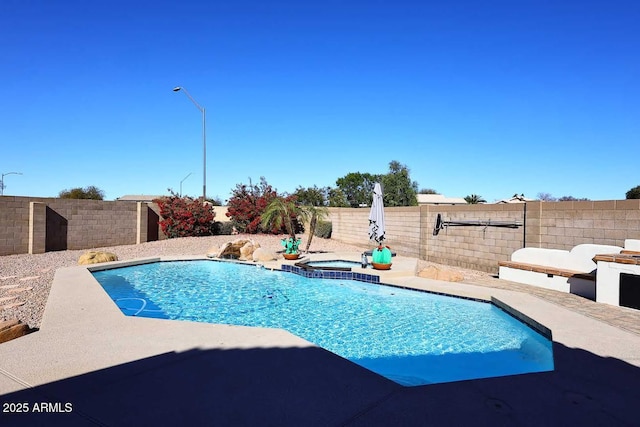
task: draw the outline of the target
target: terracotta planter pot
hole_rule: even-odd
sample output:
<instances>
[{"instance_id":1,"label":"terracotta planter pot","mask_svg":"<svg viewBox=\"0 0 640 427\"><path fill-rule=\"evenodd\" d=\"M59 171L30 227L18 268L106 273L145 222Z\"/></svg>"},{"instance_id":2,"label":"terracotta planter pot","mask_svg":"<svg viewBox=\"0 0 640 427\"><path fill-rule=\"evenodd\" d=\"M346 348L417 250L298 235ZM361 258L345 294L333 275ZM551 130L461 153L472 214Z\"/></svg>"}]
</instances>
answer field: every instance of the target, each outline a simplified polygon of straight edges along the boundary
<instances>
[{"instance_id":1,"label":"terracotta planter pot","mask_svg":"<svg viewBox=\"0 0 640 427\"><path fill-rule=\"evenodd\" d=\"M374 269L381 270L388 270L390 269L392 264L391 263L387 264L383 264L377 263L372 262L371 265L372 265Z\"/></svg>"},{"instance_id":2,"label":"terracotta planter pot","mask_svg":"<svg viewBox=\"0 0 640 427\"><path fill-rule=\"evenodd\" d=\"M293 254L289 254L283 253L283 257L288 260L295 260L299 258L300 254L298 253Z\"/></svg>"}]
</instances>

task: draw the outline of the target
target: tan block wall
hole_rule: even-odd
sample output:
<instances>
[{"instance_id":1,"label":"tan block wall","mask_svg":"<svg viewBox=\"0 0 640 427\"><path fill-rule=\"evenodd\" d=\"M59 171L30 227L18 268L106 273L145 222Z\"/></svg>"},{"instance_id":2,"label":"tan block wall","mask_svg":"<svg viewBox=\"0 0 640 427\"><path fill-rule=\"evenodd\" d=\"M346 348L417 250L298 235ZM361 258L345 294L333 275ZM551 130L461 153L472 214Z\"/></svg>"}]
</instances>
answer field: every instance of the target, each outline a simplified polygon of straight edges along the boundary
<instances>
[{"instance_id":1,"label":"tan block wall","mask_svg":"<svg viewBox=\"0 0 640 427\"><path fill-rule=\"evenodd\" d=\"M29 218L30 214L29 199L11 196L0 196L0 255L16 254L21 253L28 253L29 247Z\"/></svg>"},{"instance_id":2,"label":"tan block wall","mask_svg":"<svg viewBox=\"0 0 640 427\"><path fill-rule=\"evenodd\" d=\"M564 249L568 250L580 243L591 243L624 246L624 239L640 239L640 200L618 200L586 202L529 202L524 204L441 206L429 205L385 209L387 244L399 254L435 262L497 273L499 260L508 260L514 251L525 246ZM145 227L144 208L139 213L137 202L78 200L0 196L0 255L16 254L42 251L42 225L51 210L66 222L66 249L82 249L129 244L145 241L156 231ZM369 208L329 208L333 229L331 238L368 249L373 248L376 244L368 239ZM450 226L433 235L436 217L439 212L446 221L517 221L525 224L517 229L477 226ZM157 206L150 204L147 208L157 212ZM160 232L157 237L163 239L164 235ZM30 214L33 210L33 217L30 223ZM30 245L30 233L33 238Z\"/></svg>"},{"instance_id":3,"label":"tan block wall","mask_svg":"<svg viewBox=\"0 0 640 427\"><path fill-rule=\"evenodd\" d=\"M418 257L420 253L420 207L404 207L400 208L385 208L386 236L384 243L400 255L414 257ZM332 238L347 243L360 246L364 249L373 249L376 245L375 241L369 240L368 234L369 224L369 208L329 208L330 216L332 223Z\"/></svg>"},{"instance_id":4,"label":"tan block wall","mask_svg":"<svg viewBox=\"0 0 640 427\"><path fill-rule=\"evenodd\" d=\"M498 262L502 260L508 260L512 252L523 247L525 235L524 218L524 204L489 204L485 205L433 206L426 205L422 207L422 240L420 259L447 265L451 265L483 271L497 272ZM516 228L472 225L458 226L448 226L440 230L437 235L433 235L438 213L444 221L470 221L519 223L523 225Z\"/></svg>"},{"instance_id":5,"label":"tan block wall","mask_svg":"<svg viewBox=\"0 0 640 427\"><path fill-rule=\"evenodd\" d=\"M28 253L42 253L46 243L46 218L48 209L66 221L66 249L84 249L118 245L135 244L138 237L145 242L147 238L146 230L138 234L138 224L144 225L145 220L139 221L137 203L124 201L107 201L1 196L0 201L0 255ZM30 223L30 211L33 215Z\"/></svg>"},{"instance_id":6,"label":"tan block wall","mask_svg":"<svg viewBox=\"0 0 640 427\"><path fill-rule=\"evenodd\" d=\"M614 201L574 202L529 202L525 204L444 205L424 205L419 207L385 208L387 244L400 254L438 263L497 273L499 261L509 260L514 251L523 247L537 247L569 250L577 245L586 243L624 246L624 239L640 239L640 200L618 200ZM330 213L333 229L332 238L369 249L373 244L368 239L368 208L331 208ZM433 235L437 213L446 221L487 221L518 222L524 225L516 228L473 226L450 226Z\"/></svg>"},{"instance_id":7,"label":"tan block wall","mask_svg":"<svg viewBox=\"0 0 640 427\"><path fill-rule=\"evenodd\" d=\"M137 202L115 201L80 200L58 199L52 199L46 202L49 207L68 221L67 234L67 249L83 249L136 243L137 229Z\"/></svg>"},{"instance_id":8,"label":"tan block wall","mask_svg":"<svg viewBox=\"0 0 640 427\"><path fill-rule=\"evenodd\" d=\"M589 243L624 246L624 239L640 239L640 200L630 200L598 201L564 202L539 202L527 203L527 230L526 245L532 247L538 247L569 250L579 244Z\"/></svg>"},{"instance_id":9,"label":"tan block wall","mask_svg":"<svg viewBox=\"0 0 640 427\"><path fill-rule=\"evenodd\" d=\"M45 204L40 202L30 202L29 205L30 209L29 228L29 241L28 252L31 254L35 254L44 253L46 250L46 228L47 222L46 220L47 208Z\"/></svg>"}]
</instances>

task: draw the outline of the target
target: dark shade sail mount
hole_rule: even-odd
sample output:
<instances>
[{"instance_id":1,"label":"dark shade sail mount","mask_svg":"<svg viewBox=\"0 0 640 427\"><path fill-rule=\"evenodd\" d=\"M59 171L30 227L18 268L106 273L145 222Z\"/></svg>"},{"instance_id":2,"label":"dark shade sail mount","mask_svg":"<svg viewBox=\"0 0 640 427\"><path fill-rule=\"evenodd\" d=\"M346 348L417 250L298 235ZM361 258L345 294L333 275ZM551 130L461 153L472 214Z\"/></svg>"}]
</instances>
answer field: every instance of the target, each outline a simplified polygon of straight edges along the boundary
<instances>
[{"instance_id":1,"label":"dark shade sail mount","mask_svg":"<svg viewBox=\"0 0 640 427\"><path fill-rule=\"evenodd\" d=\"M437 237L439 231L447 227L458 226L479 226L484 227L484 232L489 227L514 228L518 228L523 225L521 222L515 221L503 221L481 220L460 220L456 221L452 220L444 220L439 212L436 219L433 235Z\"/></svg>"}]
</instances>

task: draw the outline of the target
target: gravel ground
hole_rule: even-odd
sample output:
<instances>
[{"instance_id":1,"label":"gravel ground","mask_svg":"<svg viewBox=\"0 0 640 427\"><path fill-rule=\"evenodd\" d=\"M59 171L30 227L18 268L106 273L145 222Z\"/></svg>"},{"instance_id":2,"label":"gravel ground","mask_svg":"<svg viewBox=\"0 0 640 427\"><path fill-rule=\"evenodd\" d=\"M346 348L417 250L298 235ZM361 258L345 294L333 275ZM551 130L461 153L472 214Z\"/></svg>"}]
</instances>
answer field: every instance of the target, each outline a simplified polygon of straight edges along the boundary
<instances>
[{"instance_id":1,"label":"gravel ground","mask_svg":"<svg viewBox=\"0 0 640 427\"><path fill-rule=\"evenodd\" d=\"M239 238L253 239L264 248L276 251L282 250L280 243L281 236L265 235L241 235L237 236L217 236L181 238L144 243L139 245L127 245L90 249L60 251L34 255L27 254L0 256L0 320L18 319L32 328L38 328L40 324L54 275L57 268L77 265L78 258L89 250L99 250L115 253L119 260L125 260L155 256L186 255L202 255L208 253L210 248L221 246L225 242ZM310 248L312 252L361 252L364 248L328 239L315 237ZM488 275L484 273L419 261L419 270L431 265L461 272L465 278L475 278Z\"/></svg>"}]
</instances>

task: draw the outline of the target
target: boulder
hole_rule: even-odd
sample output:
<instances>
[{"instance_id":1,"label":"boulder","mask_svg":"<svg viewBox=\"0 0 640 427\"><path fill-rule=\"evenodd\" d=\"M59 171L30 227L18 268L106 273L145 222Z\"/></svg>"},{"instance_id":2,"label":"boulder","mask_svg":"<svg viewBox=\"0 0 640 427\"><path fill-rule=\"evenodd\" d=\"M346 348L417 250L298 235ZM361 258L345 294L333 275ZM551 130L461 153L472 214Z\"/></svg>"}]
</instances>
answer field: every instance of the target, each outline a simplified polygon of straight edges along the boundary
<instances>
[{"instance_id":1,"label":"boulder","mask_svg":"<svg viewBox=\"0 0 640 427\"><path fill-rule=\"evenodd\" d=\"M278 258L276 253L260 247L256 249L255 249L253 253L252 258L254 262L263 262L277 260Z\"/></svg>"},{"instance_id":2,"label":"boulder","mask_svg":"<svg viewBox=\"0 0 640 427\"><path fill-rule=\"evenodd\" d=\"M260 248L260 246L257 242L251 241L250 241L243 245L240 249L240 255L239 260L243 260L250 261L252 260L252 256L255 250L259 248Z\"/></svg>"},{"instance_id":3,"label":"boulder","mask_svg":"<svg viewBox=\"0 0 640 427\"><path fill-rule=\"evenodd\" d=\"M217 257L221 250L221 247L215 246L213 246L207 250L206 255L209 258Z\"/></svg>"},{"instance_id":4,"label":"boulder","mask_svg":"<svg viewBox=\"0 0 640 427\"><path fill-rule=\"evenodd\" d=\"M98 263L109 262L119 260L115 254L109 252L95 251L89 251L84 254L79 258L78 263L80 265L85 265Z\"/></svg>"},{"instance_id":5,"label":"boulder","mask_svg":"<svg viewBox=\"0 0 640 427\"><path fill-rule=\"evenodd\" d=\"M0 321L0 343L2 343L25 335L29 333L30 329L28 325L24 324L18 320L9 320L5 321Z\"/></svg>"},{"instance_id":6,"label":"boulder","mask_svg":"<svg viewBox=\"0 0 640 427\"><path fill-rule=\"evenodd\" d=\"M437 280L444 281L455 282L462 281L465 277L460 273L455 271L449 270L440 269L433 266L429 266L418 273L419 277Z\"/></svg>"},{"instance_id":7,"label":"boulder","mask_svg":"<svg viewBox=\"0 0 640 427\"><path fill-rule=\"evenodd\" d=\"M254 249L260 247L258 243L252 240L246 239L237 239L230 242L225 243L220 249L217 255L218 258L230 258L244 260L251 260Z\"/></svg>"}]
</instances>

